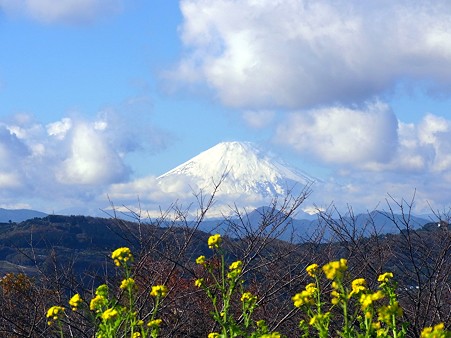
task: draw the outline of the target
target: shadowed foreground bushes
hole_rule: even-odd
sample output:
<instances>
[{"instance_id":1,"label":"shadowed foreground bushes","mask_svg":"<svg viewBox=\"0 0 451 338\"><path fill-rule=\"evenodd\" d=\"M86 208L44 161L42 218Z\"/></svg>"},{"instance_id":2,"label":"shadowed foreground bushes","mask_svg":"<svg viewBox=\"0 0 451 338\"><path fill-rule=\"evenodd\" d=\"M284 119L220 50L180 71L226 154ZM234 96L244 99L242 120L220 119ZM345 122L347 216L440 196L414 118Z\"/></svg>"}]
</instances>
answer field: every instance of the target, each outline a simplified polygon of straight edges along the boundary
<instances>
[{"instance_id":1,"label":"shadowed foreground bushes","mask_svg":"<svg viewBox=\"0 0 451 338\"><path fill-rule=\"evenodd\" d=\"M349 282L347 259L342 259L325 264L322 268L316 263L309 265L305 270L314 281L306 285L305 289L293 296L294 307L300 309L301 315L299 326L302 337L318 336L324 338L335 335L342 337L386 337L401 338L406 336L408 324L400 322L403 315L403 310L399 303L396 291L397 283L393 281L393 273L386 272L378 276L377 280L379 284L377 291L369 290L365 278L356 278ZM216 234L209 237L207 246L214 251L214 256L208 260L203 254L195 260L204 270L203 276L194 281L194 285L204 291L211 305L210 315L214 322L214 332L208 332L208 338L248 337L253 338L280 338L284 335L276 331L270 331L264 319L254 319L253 313L258 307L258 296L247 290L243 272L243 261L237 260L228 265L225 260L226 253L223 249L221 234ZM82 297L76 293L68 302L73 312L83 312L90 316L96 337L106 338L123 337L137 338L158 337L163 323L171 327L171 321L165 321L159 309L169 295L167 285L154 285L150 292L153 307L149 312L141 314L135 303L137 287L131 269L134 258L129 248L123 247L112 252L112 259L117 267L122 267L123 277L119 287L122 295L110 298L108 285L103 284L96 289L95 296L89 301L89 309L85 309ZM70 318L64 306L56 305L49 308L47 312L48 323L61 337L65 336L64 325L71 326ZM444 330L444 322L421 330L421 338L442 338L451 337L451 331Z\"/></svg>"}]
</instances>

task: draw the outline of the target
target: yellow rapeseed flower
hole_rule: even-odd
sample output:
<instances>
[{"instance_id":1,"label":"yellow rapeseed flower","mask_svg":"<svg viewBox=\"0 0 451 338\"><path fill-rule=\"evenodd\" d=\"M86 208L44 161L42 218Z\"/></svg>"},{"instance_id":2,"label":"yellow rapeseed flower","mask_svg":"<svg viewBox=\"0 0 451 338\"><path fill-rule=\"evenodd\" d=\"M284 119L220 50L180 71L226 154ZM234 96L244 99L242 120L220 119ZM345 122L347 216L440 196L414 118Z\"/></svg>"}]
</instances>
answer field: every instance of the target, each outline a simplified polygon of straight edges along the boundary
<instances>
[{"instance_id":1,"label":"yellow rapeseed flower","mask_svg":"<svg viewBox=\"0 0 451 338\"><path fill-rule=\"evenodd\" d=\"M116 318L118 315L118 311L116 309L110 308L103 312L101 316L103 320L107 321Z\"/></svg>"},{"instance_id":2,"label":"yellow rapeseed flower","mask_svg":"<svg viewBox=\"0 0 451 338\"><path fill-rule=\"evenodd\" d=\"M246 292L242 294L241 299L242 302L255 302L257 301L257 297L255 296L250 292Z\"/></svg>"},{"instance_id":3,"label":"yellow rapeseed flower","mask_svg":"<svg viewBox=\"0 0 451 338\"><path fill-rule=\"evenodd\" d=\"M75 294L69 301L69 305L71 306L73 311L76 311L83 301L80 295L79 294Z\"/></svg>"},{"instance_id":4,"label":"yellow rapeseed flower","mask_svg":"<svg viewBox=\"0 0 451 338\"><path fill-rule=\"evenodd\" d=\"M383 298L384 298L384 296L383 292L379 291L376 292L371 294L362 294L359 301L360 301L362 309L364 310L374 302Z\"/></svg>"},{"instance_id":5,"label":"yellow rapeseed flower","mask_svg":"<svg viewBox=\"0 0 451 338\"><path fill-rule=\"evenodd\" d=\"M312 292L305 290L304 290L292 297L293 302L295 307L300 307L303 305L313 305L314 303L314 301L312 297L313 296Z\"/></svg>"},{"instance_id":6,"label":"yellow rapeseed flower","mask_svg":"<svg viewBox=\"0 0 451 338\"><path fill-rule=\"evenodd\" d=\"M373 329L377 330L381 328L381 323L379 322L373 322L371 325Z\"/></svg>"},{"instance_id":7,"label":"yellow rapeseed flower","mask_svg":"<svg viewBox=\"0 0 451 338\"><path fill-rule=\"evenodd\" d=\"M319 268L318 264L315 263L310 265L306 268L306 272L307 272L309 276L314 277L317 275Z\"/></svg>"},{"instance_id":8,"label":"yellow rapeseed flower","mask_svg":"<svg viewBox=\"0 0 451 338\"><path fill-rule=\"evenodd\" d=\"M327 312L323 314L317 314L315 315L310 319L309 324L311 326L315 325L318 321L327 320L328 320L329 316L330 316L330 312Z\"/></svg>"},{"instance_id":9,"label":"yellow rapeseed flower","mask_svg":"<svg viewBox=\"0 0 451 338\"><path fill-rule=\"evenodd\" d=\"M107 300L104 296L100 295L95 296L90 302L90 310L92 311L96 310L98 312L100 311L102 307L106 306L108 301Z\"/></svg>"},{"instance_id":10,"label":"yellow rapeseed flower","mask_svg":"<svg viewBox=\"0 0 451 338\"><path fill-rule=\"evenodd\" d=\"M140 338L141 337L141 333L139 332L134 332L132 338Z\"/></svg>"},{"instance_id":11,"label":"yellow rapeseed flower","mask_svg":"<svg viewBox=\"0 0 451 338\"><path fill-rule=\"evenodd\" d=\"M150 295L156 297L164 297L167 295L168 291L167 287L164 285L155 285L157 286L152 286L152 291L151 289Z\"/></svg>"},{"instance_id":12,"label":"yellow rapeseed flower","mask_svg":"<svg viewBox=\"0 0 451 338\"><path fill-rule=\"evenodd\" d=\"M317 291L316 284L314 283L310 283L306 285L305 290L312 295Z\"/></svg>"},{"instance_id":13,"label":"yellow rapeseed flower","mask_svg":"<svg viewBox=\"0 0 451 338\"><path fill-rule=\"evenodd\" d=\"M365 291L366 289L366 280L363 278L359 278L354 280L353 280L351 284L352 290L349 296L350 297L355 294L359 294L361 291Z\"/></svg>"},{"instance_id":14,"label":"yellow rapeseed flower","mask_svg":"<svg viewBox=\"0 0 451 338\"><path fill-rule=\"evenodd\" d=\"M126 265L129 263L133 262L133 256L129 248L125 247L122 247L117 249L112 252L112 258L116 266Z\"/></svg>"},{"instance_id":15,"label":"yellow rapeseed flower","mask_svg":"<svg viewBox=\"0 0 451 338\"><path fill-rule=\"evenodd\" d=\"M378 281L381 282L385 283L389 281L389 279L393 278L393 273L391 272L387 272L385 273L384 273L378 276Z\"/></svg>"},{"instance_id":16,"label":"yellow rapeseed flower","mask_svg":"<svg viewBox=\"0 0 451 338\"><path fill-rule=\"evenodd\" d=\"M200 288L203 284L204 279L202 278L198 279L196 279L195 283L194 283L196 287L199 287Z\"/></svg>"},{"instance_id":17,"label":"yellow rapeseed flower","mask_svg":"<svg viewBox=\"0 0 451 338\"><path fill-rule=\"evenodd\" d=\"M206 263L206 257L203 255L199 256L196 260L196 264L203 265Z\"/></svg>"},{"instance_id":18,"label":"yellow rapeseed flower","mask_svg":"<svg viewBox=\"0 0 451 338\"><path fill-rule=\"evenodd\" d=\"M55 321L61 318L61 316L66 308L59 306L53 306L48 309L46 316L48 318ZM49 325L51 325L51 321L49 321Z\"/></svg>"},{"instance_id":19,"label":"yellow rapeseed flower","mask_svg":"<svg viewBox=\"0 0 451 338\"><path fill-rule=\"evenodd\" d=\"M239 260L234 262L229 266L229 270L232 270L241 269L243 264L242 261Z\"/></svg>"},{"instance_id":20,"label":"yellow rapeseed flower","mask_svg":"<svg viewBox=\"0 0 451 338\"><path fill-rule=\"evenodd\" d=\"M153 328L157 328L161 325L162 321L162 319L155 319L150 321L149 321L147 325L149 327Z\"/></svg>"},{"instance_id":21,"label":"yellow rapeseed flower","mask_svg":"<svg viewBox=\"0 0 451 338\"><path fill-rule=\"evenodd\" d=\"M273 333L267 333L260 336L258 337L263 338L280 338L282 337L280 333L276 332L271 332Z\"/></svg>"},{"instance_id":22,"label":"yellow rapeseed flower","mask_svg":"<svg viewBox=\"0 0 451 338\"><path fill-rule=\"evenodd\" d=\"M227 277L231 279L235 278L241 274L242 270L242 265L243 265L242 261L238 260L238 261L233 262L229 267L230 272L228 273Z\"/></svg>"},{"instance_id":23,"label":"yellow rapeseed flower","mask_svg":"<svg viewBox=\"0 0 451 338\"><path fill-rule=\"evenodd\" d=\"M128 289L129 287L133 287L135 286L135 282L133 278L126 278L128 279L124 279L121 283L120 288L123 289Z\"/></svg>"},{"instance_id":24,"label":"yellow rapeseed flower","mask_svg":"<svg viewBox=\"0 0 451 338\"><path fill-rule=\"evenodd\" d=\"M208 334L208 338L216 338L220 337L220 334L215 332L210 333Z\"/></svg>"},{"instance_id":25,"label":"yellow rapeseed flower","mask_svg":"<svg viewBox=\"0 0 451 338\"><path fill-rule=\"evenodd\" d=\"M216 234L211 236L210 236L208 240L208 245L210 249L215 249L219 248L221 243L222 243L222 239L220 234Z\"/></svg>"},{"instance_id":26,"label":"yellow rapeseed flower","mask_svg":"<svg viewBox=\"0 0 451 338\"><path fill-rule=\"evenodd\" d=\"M322 268L325 274L327 279L332 280L336 279L337 278L342 278L343 274L347 269L347 260L342 258L338 261L333 261L326 264Z\"/></svg>"},{"instance_id":27,"label":"yellow rapeseed flower","mask_svg":"<svg viewBox=\"0 0 451 338\"><path fill-rule=\"evenodd\" d=\"M340 297L340 293L335 290L332 290L331 293L332 298L331 299L331 303L335 305L336 304L338 304Z\"/></svg>"},{"instance_id":28,"label":"yellow rapeseed flower","mask_svg":"<svg viewBox=\"0 0 451 338\"><path fill-rule=\"evenodd\" d=\"M450 333L444 330L444 323L440 323L432 327L427 327L422 330L421 334L421 338L446 338L450 336Z\"/></svg>"}]
</instances>

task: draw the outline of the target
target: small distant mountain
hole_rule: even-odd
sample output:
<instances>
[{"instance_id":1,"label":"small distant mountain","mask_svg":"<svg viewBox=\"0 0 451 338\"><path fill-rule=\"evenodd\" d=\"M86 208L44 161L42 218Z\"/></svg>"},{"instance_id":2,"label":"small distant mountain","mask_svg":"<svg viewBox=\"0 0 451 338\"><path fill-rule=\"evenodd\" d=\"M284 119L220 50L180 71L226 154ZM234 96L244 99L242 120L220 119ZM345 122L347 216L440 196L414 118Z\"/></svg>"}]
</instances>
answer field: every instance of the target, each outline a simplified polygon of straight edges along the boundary
<instances>
[{"instance_id":1,"label":"small distant mountain","mask_svg":"<svg viewBox=\"0 0 451 338\"><path fill-rule=\"evenodd\" d=\"M181 186L176 183L188 184L194 189L199 189L207 191L212 187L213 182L218 183L224 174L224 178L217 195L242 196L254 195L262 198L283 196L295 187L299 188L318 180L312 176L302 171L289 166L268 152L263 150L255 144L250 142L222 142L196 156L159 177L158 181L163 190L170 191L171 187Z\"/></svg>"},{"instance_id":2,"label":"small distant mountain","mask_svg":"<svg viewBox=\"0 0 451 338\"><path fill-rule=\"evenodd\" d=\"M42 212L37 211L28 209L8 209L0 208L0 223L17 222L21 222L30 219L35 218L39 218L47 216L47 214Z\"/></svg>"}]
</instances>

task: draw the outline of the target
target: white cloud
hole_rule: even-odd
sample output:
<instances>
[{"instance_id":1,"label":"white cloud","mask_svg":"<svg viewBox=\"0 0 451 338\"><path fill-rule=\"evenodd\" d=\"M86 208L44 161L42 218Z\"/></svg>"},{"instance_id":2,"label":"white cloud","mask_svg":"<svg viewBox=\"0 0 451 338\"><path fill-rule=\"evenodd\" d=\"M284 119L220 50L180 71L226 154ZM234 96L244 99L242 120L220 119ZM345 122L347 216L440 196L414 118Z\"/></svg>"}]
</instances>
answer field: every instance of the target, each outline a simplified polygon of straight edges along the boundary
<instances>
[{"instance_id":1,"label":"white cloud","mask_svg":"<svg viewBox=\"0 0 451 338\"><path fill-rule=\"evenodd\" d=\"M440 171L451 170L451 121L444 118L435 116L431 114L427 114L418 127L418 137L420 145L425 145L428 157L431 161L431 169L434 171Z\"/></svg>"},{"instance_id":2,"label":"white cloud","mask_svg":"<svg viewBox=\"0 0 451 338\"><path fill-rule=\"evenodd\" d=\"M363 110L340 107L334 107L319 109L301 113L293 113L278 127L275 138L277 142L288 145L301 153L305 153L326 163L350 165L359 167L371 162L378 162L385 163L390 161L396 150L397 144L397 121L395 115L387 106L380 103L374 103L366 106Z\"/></svg>"},{"instance_id":3,"label":"white cloud","mask_svg":"<svg viewBox=\"0 0 451 338\"><path fill-rule=\"evenodd\" d=\"M65 159L60 169L57 173L57 177L58 181L64 184L75 184L79 185L90 184L102 184L106 182L112 182L119 181L125 178L127 174L127 169L114 149L111 148L103 135L91 125L81 123L75 127L71 136L70 145L69 157Z\"/></svg>"},{"instance_id":4,"label":"white cloud","mask_svg":"<svg viewBox=\"0 0 451 338\"><path fill-rule=\"evenodd\" d=\"M72 120L69 118L63 118L62 120L48 124L47 127L47 133L52 136L56 137L59 141L60 140L64 139L67 133L72 127Z\"/></svg>"},{"instance_id":5,"label":"white cloud","mask_svg":"<svg viewBox=\"0 0 451 338\"><path fill-rule=\"evenodd\" d=\"M56 1L52 0L0 0L0 8L8 13L15 14L13 13L23 14L42 22L49 23L61 22L66 23L77 23L92 22L98 18L116 13L121 9L122 4L122 0L60 0Z\"/></svg>"},{"instance_id":6,"label":"white cloud","mask_svg":"<svg viewBox=\"0 0 451 338\"><path fill-rule=\"evenodd\" d=\"M184 21L180 28L181 36L186 52L171 77L190 83L204 83L213 89L224 103L231 106L252 109L267 109L275 106L296 109L322 104L361 102L381 93L392 89L398 81L417 81L421 84L428 82L438 89L446 90L451 84L451 3L445 0L433 1L391 1L363 2L358 0L318 1L297 0L275 1L268 0L256 1L249 0L235 1L182 0L180 5Z\"/></svg>"},{"instance_id":7,"label":"white cloud","mask_svg":"<svg viewBox=\"0 0 451 338\"><path fill-rule=\"evenodd\" d=\"M166 137L164 133L150 127L151 121L147 124L141 119L137 118L124 123L122 116L130 112L123 107L124 114L112 110L102 112L92 120L76 116L66 117L46 125L35 121L32 116L24 114L12 117L8 123L0 122L0 197L4 205L18 205L18 200L22 204L49 212L76 207L80 210L87 210L89 206L95 210L107 201L107 194L112 185L128 183L132 172L126 156L136 151L148 152L164 146ZM137 197L140 193L133 184L130 193ZM153 130L153 137L146 137L149 128Z\"/></svg>"},{"instance_id":8,"label":"white cloud","mask_svg":"<svg viewBox=\"0 0 451 338\"><path fill-rule=\"evenodd\" d=\"M436 144L441 135L449 131L451 123L442 117L435 116L431 114L427 114L423 119L422 123L419 126L418 131L418 135L419 141L423 144L432 144L430 145Z\"/></svg>"},{"instance_id":9,"label":"white cloud","mask_svg":"<svg viewBox=\"0 0 451 338\"><path fill-rule=\"evenodd\" d=\"M275 112L273 111L269 111L265 110L263 111L246 111L242 113L243 118L247 125L248 125L253 128L260 129L265 127L269 125L273 120L275 116Z\"/></svg>"},{"instance_id":10,"label":"white cloud","mask_svg":"<svg viewBox=\"0 0 451 338\"><path fill-rule=\"evenodd\" d=\"M18 188L22 186L21 182L20 177L17 173L11 172L0 172L0 188L3 189L13 189Z\"/></svg>"}]
</instances>

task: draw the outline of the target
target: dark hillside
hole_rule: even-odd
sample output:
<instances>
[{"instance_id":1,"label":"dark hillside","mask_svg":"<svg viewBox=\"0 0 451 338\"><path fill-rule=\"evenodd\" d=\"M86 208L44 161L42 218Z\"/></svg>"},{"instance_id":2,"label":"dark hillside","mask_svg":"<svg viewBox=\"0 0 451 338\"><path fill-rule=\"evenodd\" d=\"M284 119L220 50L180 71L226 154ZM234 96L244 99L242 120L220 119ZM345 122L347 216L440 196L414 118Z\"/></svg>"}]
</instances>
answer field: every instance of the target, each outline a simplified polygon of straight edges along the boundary
<instances>
[{"instance_id":1,"label":"dark hillside","mask_svg":"<svg viewBox=\"0 0 451 338\"><path fill-rule=\"evenodd\" d=\"M304 288L309 281L304 268L314 262L321 265L340 258L347 258L352 276L366 278L372 288L377 287L377 275L390 270L395 274L401 303L405 310L403 319L411 323L409 337L418 337L421 328L441 320L449 326L451 321L451 232L447 222L429 223L423 226L397 223L398 233L386 234L374 233L367 236L367 232L360 231L359 224L347 218L332 220L325 217L322 226L335 235L333 242L317 238L298 243L279 239L290 224L279 212L273 215L263 213L260 218L252 219L258 224L250 224L245 216L239 220L228 219L222 223L221 232L233 234L233 238L224 236L224 248L227 260L242 259L246 273L246 287L251 288L260 299L259 315L266 319L269 327L276 327L283 332L296 332L299 319L293 311L292 296ZM202 225L194 222L160 222L149 224L114 219L51 215L43 218L36 218L19 223L0 223L0 273L7 279L16 278L18 271L32 278L35 294L31 310L41 309L33 315L42 316L50 304L65 304L61 301L75 292L81 292L86 299L92 298L92 289L106 281L113 286L118 278L110 257L114 249L125 246L130 247L135 258L134 275L145 295L151 285L163 283L171 287L173 299L164 313L173 322L179 323L176 329L191 337L205 336L211 325L208 307L199 307L202 303L192 282L199 277L199 270L195 263L196 257L203 255L210 259L212 252L207 245L208 233L197 230ZM15 307L8 307L12 296L0 288L0 330L8 330L18 319ZM45 321L34 329L37 333L31 337L47 336ZM175 332L164 331L162 337L173 337ZM26 326L29 320L26 316L17 326ZM15 272L12 277L7 272ZM88 329L85 337L90 337Z\"/></svg>"}]
</instances>

